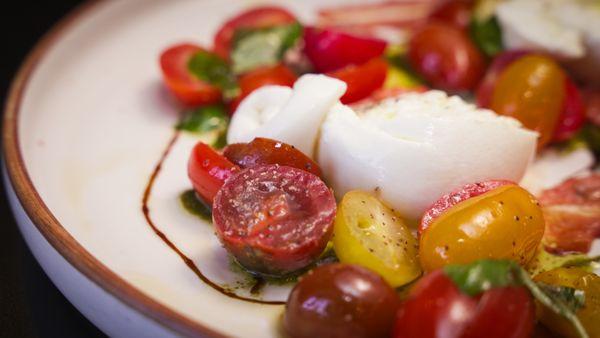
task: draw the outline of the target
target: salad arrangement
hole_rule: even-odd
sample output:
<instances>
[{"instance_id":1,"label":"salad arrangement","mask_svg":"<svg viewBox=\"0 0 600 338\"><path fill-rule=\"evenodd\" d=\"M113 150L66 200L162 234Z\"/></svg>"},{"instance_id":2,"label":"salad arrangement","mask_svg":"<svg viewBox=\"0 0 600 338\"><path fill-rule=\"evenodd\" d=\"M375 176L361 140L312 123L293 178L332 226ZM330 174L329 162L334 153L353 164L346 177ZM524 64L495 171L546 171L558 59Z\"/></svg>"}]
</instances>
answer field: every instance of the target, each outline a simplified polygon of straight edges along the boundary
<instances>
[{"instance_id":1,"label":"salad arrangement","mask_svg":"<svg viewBox=\"0 0 600 338\"><path fill-rule=\"evenodd\" d=\"M595 237L600 237L600 175L594 168L600 148L600 83L580 69L585 61L589 73L600 69L594 27L575 23L566 13L585 13L600 20L600 7L590 1L533 0L416 2L404 1L323 9L313 25L302 22L286 9L268 5L247 10L226 21L215 35L213 47L185 43L168 47L159 58L166 86L185 112L176 129L196 134L200 140L190 153L187 173L194 190L193 204L211 212L216 236L238 265L252 274L273 279L298 280L287 301L282 321L283 332L290 337L525 337L544 334L600 338L600 277L592 272L598 257L587 257ZM560 158L559 178L532 185L521 179L536 168L539 175L548 156ZM550 27L565 40L560 44L537 31ZM514 16L532 19L527 30Z\"/></svg>"}]
</instances>

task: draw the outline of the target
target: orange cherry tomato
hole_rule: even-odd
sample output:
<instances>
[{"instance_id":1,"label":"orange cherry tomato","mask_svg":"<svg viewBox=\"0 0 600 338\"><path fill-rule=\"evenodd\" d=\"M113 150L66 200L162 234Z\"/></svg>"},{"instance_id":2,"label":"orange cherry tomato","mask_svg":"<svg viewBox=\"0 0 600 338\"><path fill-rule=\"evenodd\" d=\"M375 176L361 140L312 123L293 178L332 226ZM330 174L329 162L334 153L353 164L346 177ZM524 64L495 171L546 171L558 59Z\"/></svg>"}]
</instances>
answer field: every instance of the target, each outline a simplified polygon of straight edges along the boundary
<instances>
[{"instance_id":1,"label":"orange cherry tomato","mask_svg":"<svg viewBox=\"0 0 600 338\"><path fill-rule=\"evenodd\" d=\"M513 117L519 120L525 127L539 132L538 148L543 147L552 139L558 120L563 109L563 103L565 95L565 76L559 65L549 57L538 55L528 55L520 58L509 65L500 75L494 89L490 104L490 108L499 114Z\"/></svg>"}]
</instances>

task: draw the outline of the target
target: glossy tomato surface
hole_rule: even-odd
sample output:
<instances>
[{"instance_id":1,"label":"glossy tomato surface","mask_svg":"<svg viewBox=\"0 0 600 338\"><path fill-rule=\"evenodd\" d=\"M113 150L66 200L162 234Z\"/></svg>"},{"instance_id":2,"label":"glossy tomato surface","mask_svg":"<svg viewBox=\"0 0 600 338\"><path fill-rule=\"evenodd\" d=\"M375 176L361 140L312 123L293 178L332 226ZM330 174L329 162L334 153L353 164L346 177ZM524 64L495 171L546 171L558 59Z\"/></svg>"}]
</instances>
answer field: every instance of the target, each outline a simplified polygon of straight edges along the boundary
<instances>
[{"instance_id":1,"label":"glossy tomato surface","mask_svg":"<svg viewBox=\"0 0 600 338\"><path fill-rule=\"evenodd\" d=\"M408 55L412 67L428 81L434 87L450 91L458 91L471 90L477 85L485 70L485 61L483 56L464 31L452 25L440 22L430 22L420 29L410 38Z\"/></svg>"},{"instance_id":2,"label":"glossy tomato surface","mask_svg":"<svg viewBox=\"0 0 600 338\"><path fill-rule=\"evenodd\" d=\"M345 82L348 86L346 92L341 98L341 102L345 104L356 102L369 96L378 89L382 87L386 79L388 66L387 62L379 58L375 58L362 65L351 65L336 71L326 74L339 79Z\"/></svg>"},{"instance_id":3,"label":"glossy tomato surface","mask_svg":"<svg viewBox=\"0 0 600 338\"><path fill-rule=\"evenodd\" d=\"M565 141L573 137L582 127L585 121L585 105L581 93L576 85L569 77L565 77L565 97L563 102L562 111L558 119L557 125L554 132L553 141L558 142Z\"/></svg>"},{"instance_id":4,"label":"glossy tomato surface","mask_svg":"<svg viewBox=\"0 0 600 338\"><path fill-rule=\"evenodd\" d=\"M188 161L188 175L198 196L202 198L208 205L212 205L213 200L219 190L226 180L232 176L234 172L238 169L237 166L218 153L205 143L200 142L193 148Z\"/></svg>"},{"instance_id":5,"label":"glossy tomato surface","mask_svg":"<svg viewBox=\"0 0 600 338\"><path fill-rule=\"evenodd\" d=\"M341 264L322 265L303 276L291 292L287 302L284 318L284 325L286 333L292 338L305 338L328 337L350 338L389 337L395 314L400 304L400 300L395 291L381 277L367 269L355 265Z\"/></svg>"},{"instance_id":6,"label":"glossy tomato surface","mask_svg":"<svg viewBox=\"0 0 600 338\"><path fill-rule=\"evenodd\" d=\"M180 44L171 47L164 51L160 57L160 64L164 81L166 85L175 98L181 103L187 106L196 106L204 104L209 104L217 102L221 99L221 90L217 87L203 81L192 75L188 68L188 64L191 58L197 53L205 50L198 46L191 44Z\"/></svg>"},{"instance_id":7,"label":"glossy tomato surface","mask_svg":"<svg viewBox=\"0 0 600 338\"><path fill-rule=\"evenodd\" d=\"M471 20L473 1L457 0L448 0L440 2L442 3L435 9L431 15L431 18L451 24L462 29L466 29L468 27Z\"/></svg>"},{"instance_id":8,"label":"glossy tomato surface","mask_svg":"<svg viewBox=\"0 0 600 338\"><path fill-rule=\"evenodd\" d=\"M510 116L519 120L526 128L537 131L540 135L538 142L539 147L546 145L552 138L562 110L565 96L565 75L557 63L548 57L539 55L528 55L520 58L509 65L500 75L494 89L490 104L490 108L500 115Z\"/></svg>"},{"instance_id":9,"label":"glossy tomato surface","mask_svg":"<svg viewBox=\"0 0 600 338\"><path fill-rule=\"evenodd\" d=\"M222 57L228 58L231 46L231 42L234 36L236 29L243 28L261 28L268 27L290 23L297 21L294 15L285 9L277 6L259 6L246 11L231 18L223 24L214 37L214 51Z\"/></svg>"},{"instance_id":10,"label":"glossy tomato surface","mask_svg":"<svg viewBox=\"0 0 600 338\"><path fill-rule=\"evenodd\" d=\"M494 259L510 259L524 265L533 257L544 233L544 219L538 203L532 195L522 188L516 185L509 184L497 188L476 197L472 197L449 208L434 220L429 225L421 234L419 252L422 267L426 271L431 271L442 267L448 264L467 264L479 259L489 258Z\"/></svg>"}]
</instances>

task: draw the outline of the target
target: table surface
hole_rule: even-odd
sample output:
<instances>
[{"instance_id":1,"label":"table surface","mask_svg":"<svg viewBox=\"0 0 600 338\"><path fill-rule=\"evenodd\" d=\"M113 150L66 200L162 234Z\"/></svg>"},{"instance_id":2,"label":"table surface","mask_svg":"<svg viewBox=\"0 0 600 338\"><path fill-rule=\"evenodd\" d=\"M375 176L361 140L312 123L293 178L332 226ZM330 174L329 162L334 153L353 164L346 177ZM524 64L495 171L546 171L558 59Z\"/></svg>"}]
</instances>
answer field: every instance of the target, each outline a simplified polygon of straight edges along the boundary
<instances>
[{"instance_id":1,"label":"table surface","mask_svg":"<svg viewBox=\"0 0 600 338\"><path fill-rule=\"evenodd\" d=\"M7 202L3 184L0 196L0 337L103 337L105 336L79 313L54 286L37 263L26 246L18 230ZM3 44L0 70L2 74L2 93L5 97L11 80L27 53L35 43L54 23L82 1L78 0L55 0L46 2L37 2L21 1L12 3L9 10L1 11L0 20Z\"/></svg>"}]
</instances>

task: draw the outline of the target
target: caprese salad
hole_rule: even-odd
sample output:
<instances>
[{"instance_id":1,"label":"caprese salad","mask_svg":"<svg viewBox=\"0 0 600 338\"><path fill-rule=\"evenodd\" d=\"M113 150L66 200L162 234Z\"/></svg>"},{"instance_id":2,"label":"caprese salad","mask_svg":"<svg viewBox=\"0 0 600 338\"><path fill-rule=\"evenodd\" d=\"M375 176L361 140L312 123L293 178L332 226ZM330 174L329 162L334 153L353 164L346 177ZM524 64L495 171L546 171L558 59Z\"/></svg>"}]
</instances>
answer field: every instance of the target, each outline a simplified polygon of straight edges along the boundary
<instances>
[{"instance_id":1,"label":"caprese salad","mask_svg":"<svg viewBox=\"0 0 600 338\"><path fill-rule=\"evenodd\" d=\"M600 337L600 277L593 272L597 257L587 255L600 233L600 173L597 166L600 146L600 3L592 0L459 0L455 1L399 1L328 8L318 11L316 22L304 22L283 7L265 6L248 9L226 21L215 34L212 47L186 43L169 46L159 57L165 85L183 110L177 130L198 135L199 141L190 154L187 171L196 201L211 213L215 235L237 264L252 274L272 278L299 277L287 301L281 323L287 337L522 337L541 336ZM323 255L335 258L322 262Z\"/></svg>"}]
</instances>

